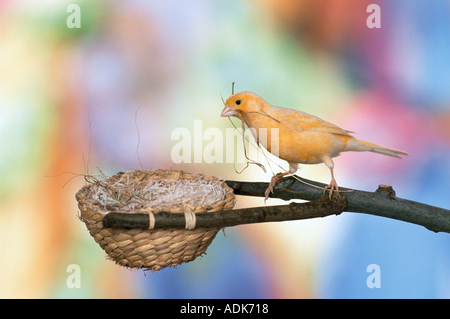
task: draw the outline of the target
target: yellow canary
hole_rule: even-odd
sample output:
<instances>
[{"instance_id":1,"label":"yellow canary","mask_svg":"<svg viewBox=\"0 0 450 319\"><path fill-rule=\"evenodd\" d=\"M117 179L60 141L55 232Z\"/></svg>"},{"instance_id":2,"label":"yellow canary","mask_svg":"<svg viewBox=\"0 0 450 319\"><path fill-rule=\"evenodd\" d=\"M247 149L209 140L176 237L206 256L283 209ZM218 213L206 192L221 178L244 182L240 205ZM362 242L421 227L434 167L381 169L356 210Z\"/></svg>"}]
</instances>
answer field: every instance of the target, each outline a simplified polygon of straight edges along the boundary
<instances>
[{"instance_id":1,"label":"yellow canary","mask_svg":"<svg viewBox=\"0 0 450 319\"><path fill-rule=\"evenodd\" d=\"M272 149L277 151L275 155L289 163L289 171L278 175L282 176L295 173L298 168L298 164L314 164L323 163L331 170L331 182L324 190L330 189L329 197L331 197L334 190L339 191L333 172L334 165L332 159L345 151L368 151L398 158L402 155L409 155L405 152L355 138L349 133L353 133L317 117L300 111L271 105L255 93L249 92L241 92L232 95L226 101L221 116L226 117L235 116L245 123L251 130L258 144L262 144L270 153ZM271 129L278 129L278 145L271 145ZM275 175L271 180L269 187L265 194L267 199L272 189L279 177ZM267 129L267 138L261 139L259 133L262 128Z\"/></svg>"}]
</instances>

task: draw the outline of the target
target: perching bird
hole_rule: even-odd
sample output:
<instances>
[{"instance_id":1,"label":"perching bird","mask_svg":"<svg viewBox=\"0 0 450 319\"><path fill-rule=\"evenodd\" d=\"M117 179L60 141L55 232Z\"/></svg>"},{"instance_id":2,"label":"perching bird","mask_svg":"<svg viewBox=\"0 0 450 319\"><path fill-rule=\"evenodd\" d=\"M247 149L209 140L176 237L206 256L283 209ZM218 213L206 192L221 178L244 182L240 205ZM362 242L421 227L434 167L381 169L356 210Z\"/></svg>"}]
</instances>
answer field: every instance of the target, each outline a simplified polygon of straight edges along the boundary
<instances>
[{"instance_id":1,"label":"perching bird","mask_svg":"<svg viewBox=\"0 0 450 319\"><path fill-rule=\"evenodd\" d=\"M298 164L314 164L323 163L331 170L331 182L324 190L330 189L330 199L334 190L339 192L333 171L334 165L332 159L345 151L368 151L394 157L402 158L398 155L409 155L405 152L358 139L350 135L351 131L345 130L331 123L325 121L315 116L296 110L271 105L255 93L249 92L243 92L231 95L226 101L221 116L226 117L234 116L240 119L250 128L256 129L251 130L258 144L262 144L270 153L272 149L278 151L275 155L289 163L289 171L284 173L273 176L265 194L267 199L279 177L295 173L298 168ZM278 145L271 145L270 129L278 128L279 140ZM259 129L267 128L267 137L260 140Z\"/></svg>"}]
</instances>

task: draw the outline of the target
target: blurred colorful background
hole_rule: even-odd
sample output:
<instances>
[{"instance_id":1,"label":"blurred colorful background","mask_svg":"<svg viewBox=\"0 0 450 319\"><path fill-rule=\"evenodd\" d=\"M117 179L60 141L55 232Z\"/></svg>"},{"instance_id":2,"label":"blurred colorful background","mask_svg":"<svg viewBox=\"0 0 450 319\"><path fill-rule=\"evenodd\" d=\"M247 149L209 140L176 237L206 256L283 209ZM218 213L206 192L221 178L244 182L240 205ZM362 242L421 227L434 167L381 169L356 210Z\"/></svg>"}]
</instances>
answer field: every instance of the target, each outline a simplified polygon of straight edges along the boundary
<instances>
[{"instance_id":1,"label":"blurred colorful background","mask_svg":"<svg viewBox=\"0 0 450 319\"><path fill-rule=\"evenodd\" d=\"M226 229L226 237L219 233L205 256L190 263L153 273L122 268L107 259L79 219L75 194L84 184L83 173L100 174L97 167L107 174L136 169L181 169L227 179L269 182L271 175L253 164L239 176L231 163L173 163L170 150L178 142L171 139L172 130L183 127L193 132L194 120L201 120L203 131L210 127L231 128L231 123L220 115L223 100L231 94L231 82L236 82L235 91L252 91L261 95L271 104L299 109L356 132L360 138L406 151L411 155L401 160L368 153L345 153L335 160L335 173L338 185L372 191L380 184L392 184L397 196L445 208L450 208L450 39L450 2L445 0L218 0L118 1L4 0L0 2L0 298L446 298L450 297L450 233L434 233L420 226L374 216L351 213L314 220L240 226ZM327 183L330 178L326 165L301 166L298 175ZM374 3L381 7L381 28L367 28L368 6ZM379 264L381 288L367 288L368 265ZM69 28L66 22L71 13L70 3L80 7L81 28ZM68 288L71 264L79 265L81 288ZM237 208L264 205L262 198L238 197ZM281 200L269 199L268 205L283 204ZM239 171L245 164L235 164Z\"/></svg>"}]
</instances>

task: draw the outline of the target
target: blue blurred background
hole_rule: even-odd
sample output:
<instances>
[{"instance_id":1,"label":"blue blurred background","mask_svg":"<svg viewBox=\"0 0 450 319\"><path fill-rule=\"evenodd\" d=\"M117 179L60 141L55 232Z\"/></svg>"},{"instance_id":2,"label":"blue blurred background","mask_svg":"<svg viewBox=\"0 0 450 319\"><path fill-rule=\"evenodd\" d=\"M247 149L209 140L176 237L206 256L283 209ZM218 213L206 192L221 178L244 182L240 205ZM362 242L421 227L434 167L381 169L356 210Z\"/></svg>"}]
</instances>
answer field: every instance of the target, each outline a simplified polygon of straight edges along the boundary
<instances>
[{"instance_id":1,"label":"blue blurred background","mask_svg":"<svg viewBox=\"0 0 450 319\"><path fill-rule=\"evenodd\" d=\"M231 94L231 83L236 81L235 92L248 90L260 94L271 104L303 110L358 133L357 137L406 151L411 155L400 160L369 153L345 153L335 160L335 175L339 185L372 191L380 184L392 184L399 197L446 208L450 207L450 124L450 1L441 0L268 0L68 1L0 0L0 216L0 298L415 298L450 298L450 234L430 232L423 227L379 217L349 213L323 219L226 228L226 237L219 233L205 256L190 263L153 273L121 268L108 260L79 220L75 194L84 184L82 173L98 174L97 166L107 175L141 168L139 157L145 169L171 168L236 180L269 181L272 174L252 165L239 176L231 163L173 164L171 132L181 126L193 132L194 120L202 120L202 128L231 128L231 122L221 117L222 100ZM302 166L299 176L329 183L329 171L324 165ZM368 29L366 7L373 2L381 6L381 28ZM68 5L78 3L81 11L81 28L67 28ZM381 288L367 288L368 265L377 263L381 271ZM67 287L68 265L80 265L81 288ZM263 206L263 199L238 197L237 207ZM268 205L285 203L271 198Z\"/></svg>"}]
</instances>

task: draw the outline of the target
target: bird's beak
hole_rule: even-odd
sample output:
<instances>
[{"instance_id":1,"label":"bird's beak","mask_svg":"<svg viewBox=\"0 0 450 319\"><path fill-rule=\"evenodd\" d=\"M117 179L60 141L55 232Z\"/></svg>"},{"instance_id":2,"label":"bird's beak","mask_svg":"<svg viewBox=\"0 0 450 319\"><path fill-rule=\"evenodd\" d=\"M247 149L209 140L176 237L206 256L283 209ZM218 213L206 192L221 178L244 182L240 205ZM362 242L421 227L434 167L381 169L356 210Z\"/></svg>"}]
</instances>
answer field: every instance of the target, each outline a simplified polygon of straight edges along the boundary
<instances>
[{"instance_id":1,"label":"bird's beak","mask_svg":"<svg viewBox=\"0 0 450 319\"><path fill-rule=\"evenodd\" d=\"M236 111L233 109L227 106L226 105L222 111L221 116L222 117L236 116Z\"/></svg>"}]
</instances>

